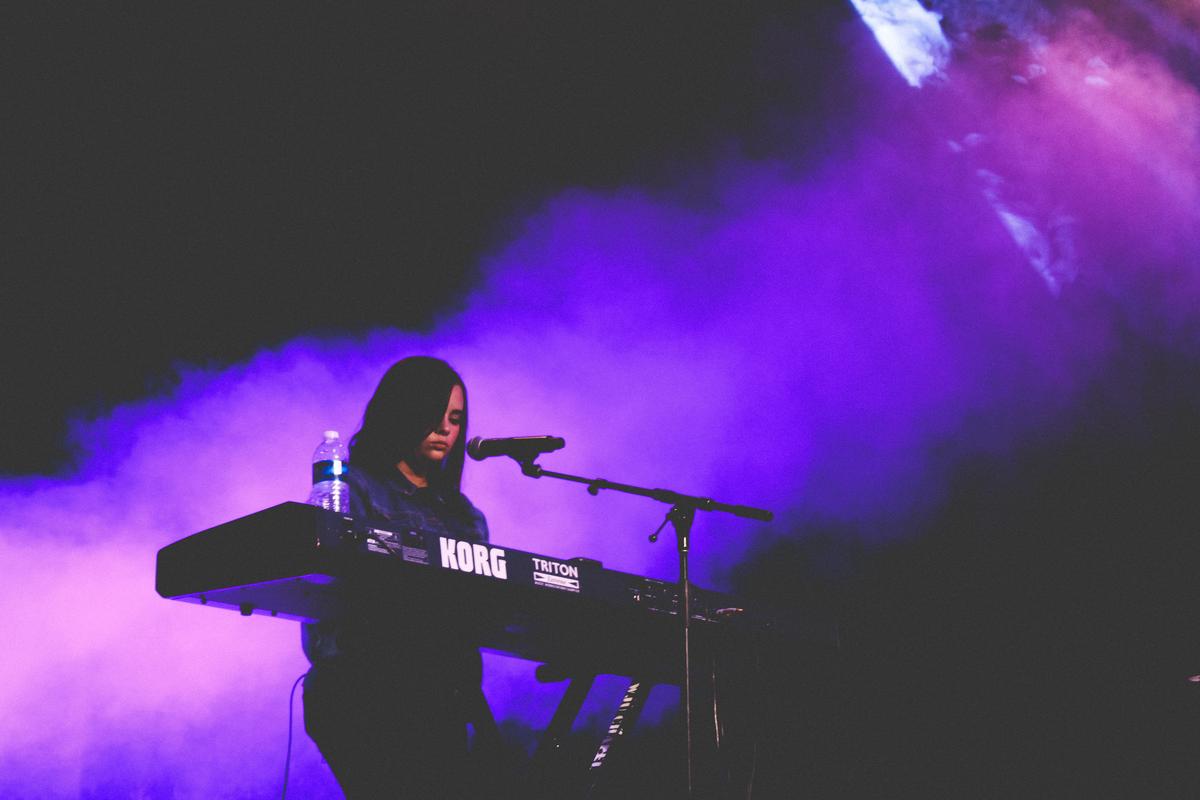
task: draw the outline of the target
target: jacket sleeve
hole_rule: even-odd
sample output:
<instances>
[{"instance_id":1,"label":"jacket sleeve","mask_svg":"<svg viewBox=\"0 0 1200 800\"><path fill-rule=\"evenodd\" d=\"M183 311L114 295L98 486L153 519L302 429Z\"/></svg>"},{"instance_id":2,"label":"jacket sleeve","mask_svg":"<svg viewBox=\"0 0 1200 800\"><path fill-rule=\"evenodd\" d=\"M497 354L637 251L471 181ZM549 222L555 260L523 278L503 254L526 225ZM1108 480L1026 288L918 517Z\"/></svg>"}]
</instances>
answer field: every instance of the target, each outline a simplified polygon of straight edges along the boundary
<instances>
[{"instance_id":1,"label":"jacket sleeve","mask_svg":"<svg viewBox=\"0 0 1200 800\"><path fill-rule=\"evenodd\" d=\"M490 539L490 534L488 524L486 518L483 513L467 500L467 504L472 518L474 528L479 542L488 543Z\"/></svg>"}]
</instances>

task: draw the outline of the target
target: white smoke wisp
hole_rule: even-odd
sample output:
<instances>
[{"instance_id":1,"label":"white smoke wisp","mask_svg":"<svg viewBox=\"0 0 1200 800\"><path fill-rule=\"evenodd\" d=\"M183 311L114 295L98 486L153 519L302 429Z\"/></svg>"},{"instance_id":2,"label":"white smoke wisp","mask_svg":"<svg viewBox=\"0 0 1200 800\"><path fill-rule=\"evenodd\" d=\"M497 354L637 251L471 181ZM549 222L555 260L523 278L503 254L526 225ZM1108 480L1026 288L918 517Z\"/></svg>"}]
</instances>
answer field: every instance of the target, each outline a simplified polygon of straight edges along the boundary
<instances>
[{"instance_id":1,"label":"white smoke wisp","mask_svg":"<svg viewBox=\"0 0 1200 800\"><path fill-rule=\"evenodd\" d=\"M915 0L850 0L896 68L911 87L919 88L930 79L945 78L944 69L950 58L950 45L941 29L939 15L927 9Z\"/></svg>"}]
</instances>

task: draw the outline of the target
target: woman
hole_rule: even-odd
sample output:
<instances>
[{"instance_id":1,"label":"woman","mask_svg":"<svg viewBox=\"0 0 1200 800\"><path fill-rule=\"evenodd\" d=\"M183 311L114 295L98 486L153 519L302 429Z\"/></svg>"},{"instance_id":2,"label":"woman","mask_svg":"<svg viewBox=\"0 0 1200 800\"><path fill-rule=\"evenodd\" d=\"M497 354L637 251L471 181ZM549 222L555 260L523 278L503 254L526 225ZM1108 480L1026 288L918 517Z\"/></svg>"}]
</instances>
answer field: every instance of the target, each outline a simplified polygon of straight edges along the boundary
<instances>
[{"instance_id":1,"label":"woman","mask_svg":"<svg viewBox=\"0 0 1200 800\"><path fill-rule=\"evenodd\" d=\"M477 650L451 623L447 608L407 608L380 588L350 587L338 619L303 626L303 646L312 665L304 689L305 725L348 797L452 797L466 794L469 769L466 724L474 721L491 738L495 730L480 689L481 661ZM483 543L489 536L485 518L460 491L467 425L467 395L462 379L444 360L414 356L398 362L387 371L366 408L361 427L351 441L349 483L351 491L350 514L356 518L376 521L382 529L423 532Z\"/></svg>"}]
</instances>

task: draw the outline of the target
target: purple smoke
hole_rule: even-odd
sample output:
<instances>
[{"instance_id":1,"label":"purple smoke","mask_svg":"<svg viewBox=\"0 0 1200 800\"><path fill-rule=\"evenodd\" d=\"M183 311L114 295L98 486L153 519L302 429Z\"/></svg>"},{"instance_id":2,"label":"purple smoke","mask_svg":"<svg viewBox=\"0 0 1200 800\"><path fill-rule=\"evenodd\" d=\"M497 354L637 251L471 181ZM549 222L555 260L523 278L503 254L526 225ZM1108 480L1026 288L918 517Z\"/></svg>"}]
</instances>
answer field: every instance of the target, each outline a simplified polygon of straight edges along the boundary
<instances>
[{"instance_id":1,"label":"purple smoke","mask_svg":"<svg viewBox=\"0 0 1200 800\"><path fill-rule=\"evenodd\" d=\"M774 508L786 522L771 528L706 514L697 521L693 564L698 582L718 586L757 537L786 534L790 521L835 520L878 537L907 533L938 500L955 458L982 450L1003 451L1060 415L1106 369L1127 325L1195 357L1200 243L1196 90L1142 42L1132 44L1088 11L1007 21L1014 36L972 39L984 20L944 12L958 27L945 84L911 90L861 34L861 71L844 77L858 118L857 132L819 163L787 156L696 165L688 197L665 190L566 191L523 220L484 260L485 280L457 314L427 337L384 331L362 339L294 342L221 373L185 369L180 389L76 426L77 442L91 457L70 479L13 481L0 487L7 509L0 537L0 614L9 621L8 649L0 672L0 794L13 797L158 796L218 798L268 795L277 790L284 749L287 689L305 667L295 625L160 600L152 591L156 548L204 527L306 494L307 460L324 428L352 431L377 379L392 361L414 352L444 356L459 368L471 388L474 435L556 434L569 445L541 462L550 468ZM487 514L497 543L558 556L590 555L615 568L671 579L675 555L669 543L646 544L665 509L647 501L549 480L531 481L500 460L468 465L465 489ZM530 664L489 658L488 692L500 716L545 724L557 688L534 684ZM291 797L321 797L336 792L331 778L297 720Z\"/></svg>"}]
</instances>

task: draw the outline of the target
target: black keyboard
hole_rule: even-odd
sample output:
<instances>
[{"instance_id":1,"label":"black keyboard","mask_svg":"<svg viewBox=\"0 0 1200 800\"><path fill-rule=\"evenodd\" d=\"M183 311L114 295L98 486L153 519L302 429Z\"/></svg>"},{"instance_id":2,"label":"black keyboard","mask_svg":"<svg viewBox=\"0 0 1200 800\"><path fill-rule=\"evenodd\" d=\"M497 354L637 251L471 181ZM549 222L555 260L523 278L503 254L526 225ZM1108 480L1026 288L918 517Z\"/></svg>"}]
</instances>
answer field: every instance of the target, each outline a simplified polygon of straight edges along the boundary
<instances>
[{"instance_id":1,"label":"black keyboard","mask_svg":"<svg viewBox=\"0 0 1200 800\"><path fill-rule=\"evenodd\" d=\"M402 603L406 614L427 612L441 624L460 624L485 649L552 664L566 673L581 671L641 676L663 682L678 682L682 632L678 584L604 568L600 562L585 558L563 559L490 544L477 544L421 532L383 528L305 504L286 502L194 534L159 550L155 588L162 597L306 622L334 618L345 612L347 593L366 591ZM692 593L692 645L700 654L748 629L749 619L735 597L693 586Z\"/></svg>"}]
</instances>

